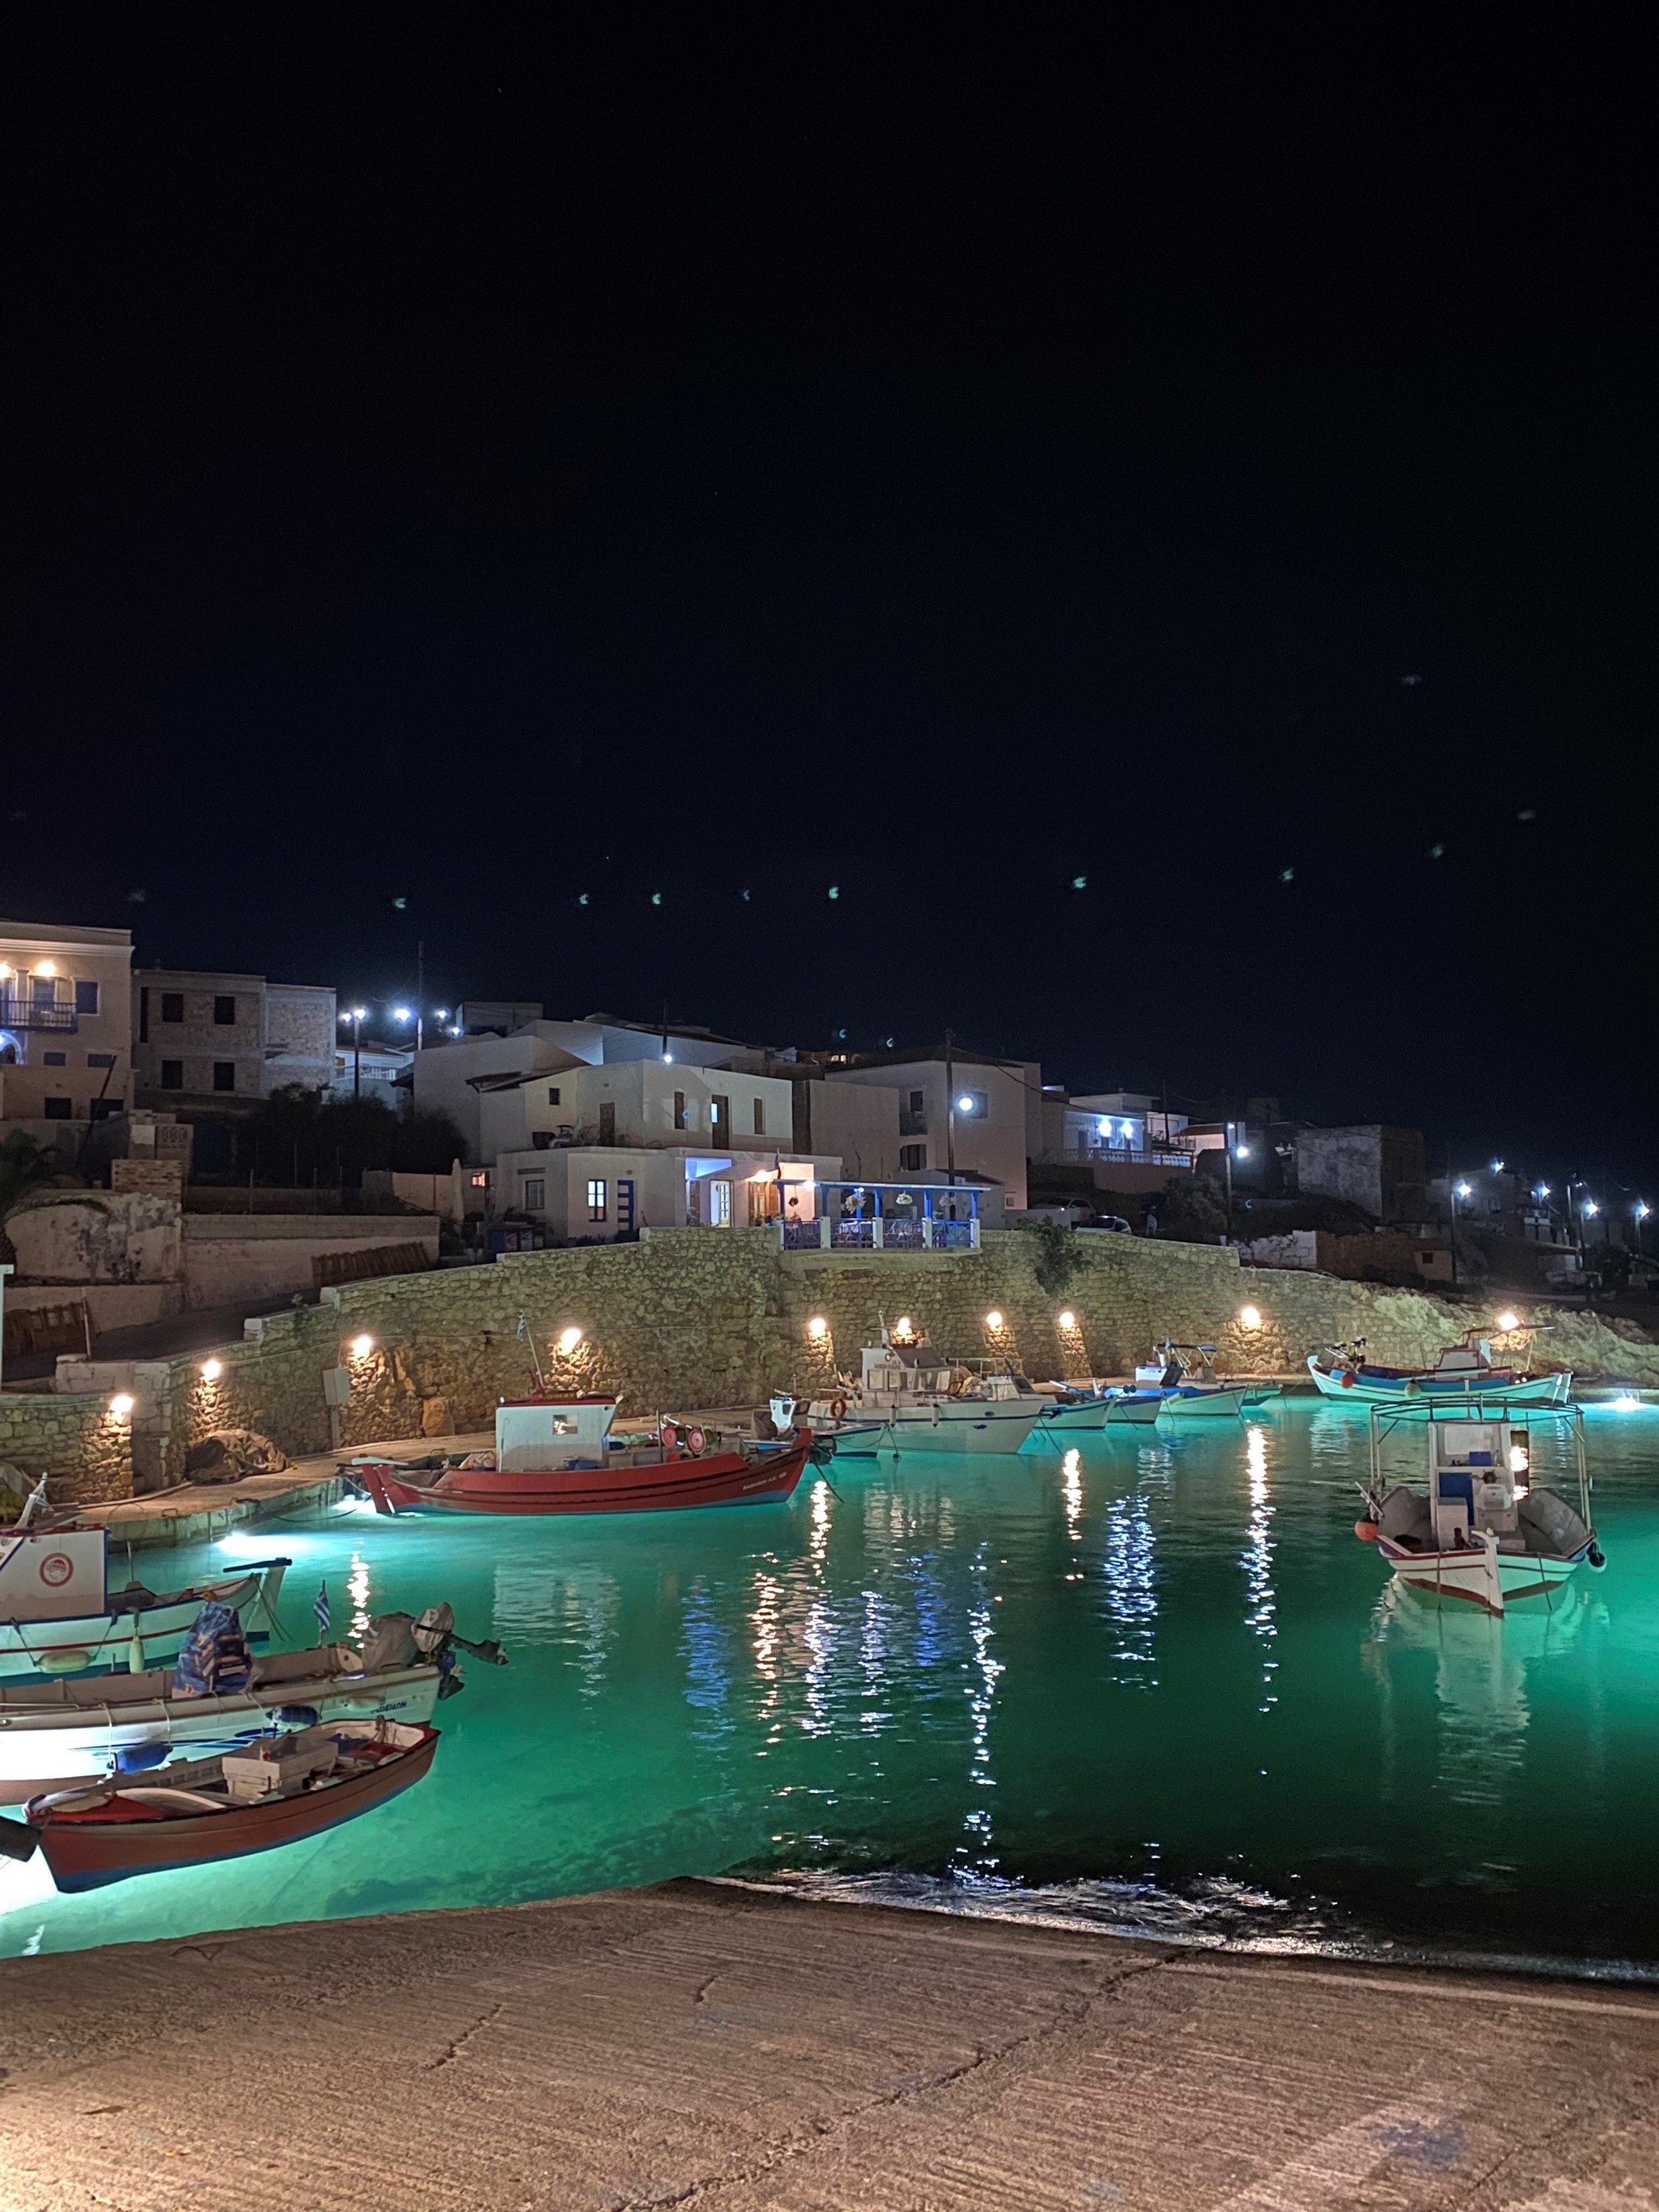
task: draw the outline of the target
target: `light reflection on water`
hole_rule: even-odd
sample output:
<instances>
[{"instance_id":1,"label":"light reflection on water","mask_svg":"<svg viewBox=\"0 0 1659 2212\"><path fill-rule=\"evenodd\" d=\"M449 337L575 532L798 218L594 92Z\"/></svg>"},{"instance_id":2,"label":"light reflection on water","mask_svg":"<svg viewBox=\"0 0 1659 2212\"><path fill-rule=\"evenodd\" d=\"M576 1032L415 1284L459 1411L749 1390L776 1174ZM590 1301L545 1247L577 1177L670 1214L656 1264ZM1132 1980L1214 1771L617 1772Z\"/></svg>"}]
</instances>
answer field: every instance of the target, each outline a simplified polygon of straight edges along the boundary
<instances>
[{"instance_id":1,"label":"light reflection on water","mask_svg":"<svg viewBox=\"0 0 1659 2212\"><path fill-rule=\"evenodd\" d=\"M1174 1437L1106 1431L1054 1455L841 1462L787 1507L605 1521L441 1522L325 1515L166 1562L179 1576L233 1555L292 1552L296 1593L343 1582L356 1630L368 1613L451 1599L464 1634L500 1638L512 1662L500 1672L463 1661L469 1688L437 1714L444 1740L429 1782L360 1823L282 1853L63 1900L33 1865L0 1864L0 1949L12 1952L281 1918L518 1899L736 1867L1035 1911L1285 1943L1356 1940L1659 1957L1659 1906L1649 1904L1644 1843L1659 1815L1659 1727L1650 1689L1659 1656L1659 1468L1638 1422L1593 1424L1598 1522L1610 1566L1551 1614L1468 1620L1394 1589L1352 1528L1367 1425L1344 1408L1282 1401L1249 1425L1200 1425ZM1539 1480L1566 1463L1558 1423L1533 1421Z\"/></svg>"}]
</instances>

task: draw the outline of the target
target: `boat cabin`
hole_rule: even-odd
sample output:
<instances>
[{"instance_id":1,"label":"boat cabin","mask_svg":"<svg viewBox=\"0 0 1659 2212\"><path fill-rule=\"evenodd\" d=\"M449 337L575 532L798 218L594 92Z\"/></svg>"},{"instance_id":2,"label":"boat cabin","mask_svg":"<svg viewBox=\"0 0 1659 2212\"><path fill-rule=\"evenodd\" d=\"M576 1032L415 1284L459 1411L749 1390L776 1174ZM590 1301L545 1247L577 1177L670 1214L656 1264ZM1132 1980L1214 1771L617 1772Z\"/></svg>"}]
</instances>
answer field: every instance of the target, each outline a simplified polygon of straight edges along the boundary
<instances>
[{"instance_id":1,"label":"boat cabin","mask_svg":"<svg viewBox=\"0 0 1659 2212\"><path fill-rule=\"evenodd\" d=\"M560 1399L541 1398L499 1403L495 1418L495 1464L501 1472L550 1472L586 1464L597 1467L605 1463L610 1431L620 1401L616 1395L583 1395Z\"/></svg>"}]
</instances>

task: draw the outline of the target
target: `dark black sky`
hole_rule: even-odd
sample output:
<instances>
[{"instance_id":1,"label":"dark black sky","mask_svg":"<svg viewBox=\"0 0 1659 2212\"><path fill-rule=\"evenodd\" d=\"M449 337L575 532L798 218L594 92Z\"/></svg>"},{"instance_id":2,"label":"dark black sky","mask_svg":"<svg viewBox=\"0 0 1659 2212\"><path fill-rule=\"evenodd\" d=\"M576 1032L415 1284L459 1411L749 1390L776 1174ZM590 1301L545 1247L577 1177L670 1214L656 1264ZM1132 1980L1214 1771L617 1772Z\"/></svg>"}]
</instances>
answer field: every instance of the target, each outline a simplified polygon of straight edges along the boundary
<instances>
[{"instance_id":1,"label":"dark black sky","mask_svg":"<svg viewBox=\"0 0 1659 2212\"><path fill-rule=\"evenodd\" d=\"M1516 18L1480 40L1392 9L1316 18L1102 35L1091 13L615 15L586 37L474 9L173 9L13 18L6 88L3 912L135 927L143 958L292 974L380 1000L408 991L423 937L433 999L529 994L560 1012L657 1011L780 1042L958 1033L1073 1083L1273 1093L1310 1119L1406 1119L1460 1148L1641 1169L1650 1157L1654 373L1646 57L1589 19Z\"/></svg>"}]
</instances>

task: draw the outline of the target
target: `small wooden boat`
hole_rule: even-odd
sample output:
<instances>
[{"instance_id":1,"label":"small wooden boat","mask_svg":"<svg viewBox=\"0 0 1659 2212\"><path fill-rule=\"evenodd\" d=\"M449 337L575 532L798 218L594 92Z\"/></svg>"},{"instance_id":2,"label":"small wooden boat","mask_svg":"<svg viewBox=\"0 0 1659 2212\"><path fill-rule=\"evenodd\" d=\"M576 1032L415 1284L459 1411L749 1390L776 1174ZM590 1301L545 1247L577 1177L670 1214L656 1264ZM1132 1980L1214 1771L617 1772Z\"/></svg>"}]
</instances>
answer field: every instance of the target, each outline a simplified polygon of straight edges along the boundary
<instances>
[{"instance_id":1,"label":"small wooden boat","mask_svg":"<svg viewBox=\"0 0 1659 2212\"><path fill-rule=\"evenodd\" d=\"M1018 1452L1050 1405L1000 1364L956 1359L939 1354L924 1336L899 1337L883 1324L881 1344L862 1348L860 1379L811 1403L805 1416L809 1428L835 1438L838 1453L875 1450L1013 1454Z\"/></svg>"},{"instance_id":2,"label":"small wooden boat","mask_svg":"<svg viewBox=\"0 0 1659 2212\"><path fill-rule=\"evenodd\" d=\"M385 1717L413 1723L428 1721L441 1691L458 1680L441 1664L441 1654L411 1663L366 1668L362 1653L348 1644L335 1644L256 1656L247 1688L222 1694L179 1696L172 1668L0 1686L0 1806L106 1776L112 1765L129 1771L158 1765L176 1752L198 1757L228 1749L279 1724L283 1714L296 1710L331 1726L343 1720Z\"/></svg>"},{"instance_id":3,"label":"small wooden boat","mask_svg":"<svg viewBox=\"0 0 1659 2212\"><path fill-rule=\"evenodd\" d=\"M742 1439L714 1444L699 1425L664 1419L657 1440L621 1446L607 1434L617 1401L538 1399L506 1403L496 1409L497 1449L434 1469L359 1454L349 1467L382 1515L416 1510L526 1515L681 1510L704 1506L782 1502L793 1494L813 1452L813 1438L806 1432L766 1445ZM587 1408L608 1407L601 1429L599 1413L584 1420Z\"/></svg>"},{"instance_id":4,"label":"small wooden boat","mask_svg":"<svg viewBox=\"0 0 1659 2212\"><path fill-rule=\"evenodd\" d=\"M82 1673L112 1668L139 1671L177 1650L204 1601L219 1601L252 1615L246 1633L250 1644L268 1639L289 1559L284 1557L248 1562L230 1577L159 1593L135 1582L112 1590L107 1582L107 1532L103 1528L43 1522L27 1507L17 1525L0 1532L0 1678Z\"/></svg>"},{"instance_id":5,"label":"small wooden boat","mask_svg":"<svg viewBox=\"0 0 1659 2212\"><path fill-rule=\"evenodd\" d=\"M1500 1396L1509 1404L1564 1406L1569 1401L1571 1372L1534 1374L1492 1360L1490 1341L1471 1330L1462 1343L1442 1350L1432 1369L1416 1369L1387 1366L1369 1360L1364 1337L1308 1355L1307 1368L1317 1390L1326 1398L1351 1404L1389 1405L1413 1400L1464 1401L1482 1396Z\"/></svg>"},{"instance_id":6,"label":"small wooden boat","mask_svg":"<svg viewBox=\"0 0 1659 2212\"><path fill-rule=\"evenodd\" d=\"M26 1827L34 1833L59 1891L78 1893L147 1873L216 1863L312 1837L372 1810L418 1782L428 1770L440 1737L433 1727L380 1719L336 1722L252 1742L238 1753L162 1767L150 1783L120 1780L37 1796L25 1808Z\"/></svg>"},{"instance_id":7,"label":"small wooden boat","mask_svg":"<svg viewBox=\"0 0 1659 2212\"><path fill-rule=\"evenodd\" d=\"M1531 1597L1546 1601L1583 1565L1597 1569L1605 1563L1590 1522L1590 1487L1585 1459L1582 1408L1568 1408L1577 1462L1578 1499L1577 1509L1552 1487L1530 1485L1530 1438L1500 1400L1449 1407L1427 1404L1370 1411L1370 1482L1362 1487L1366 1510L1354 1533L1376 1545L1397 1581L1430 1595L1502 1614L1507 1605ZM1426 1487L1384 1480L1383 1449L1389 1437L1414 1431L1426 1440Z\"/></svg>"}]
</instances>

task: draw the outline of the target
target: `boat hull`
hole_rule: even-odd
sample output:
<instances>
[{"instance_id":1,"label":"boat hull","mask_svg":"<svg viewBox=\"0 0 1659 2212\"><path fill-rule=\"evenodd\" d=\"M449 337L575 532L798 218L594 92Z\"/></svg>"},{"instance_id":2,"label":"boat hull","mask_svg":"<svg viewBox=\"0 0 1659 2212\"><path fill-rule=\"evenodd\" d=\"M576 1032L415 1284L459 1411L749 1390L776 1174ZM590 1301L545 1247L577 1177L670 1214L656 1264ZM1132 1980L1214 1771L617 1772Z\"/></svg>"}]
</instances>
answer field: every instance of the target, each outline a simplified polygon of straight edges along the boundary
<instances>
[{"instance_id":1,"label":"boat hull","mask_svg":"<svg viewBox=\"0 0 1659 2212\"><path fill-rule=\"evenodd\" d=\"M194 1589L173 1603L149 1607L138 1613L108 1611L76 1619L0 1620L0 1680L128 1668L135 1632L142 1638L143 1664L174 1655L204 1603L214 1599L239 1610L263 1604L268 1623L273 1614L287 1561ZM256 1646L269 1640L270 1627L244 1626L247 1642Z\"/></svg>"},{"instance_id":2,"label":"boat hull","mask_svg":"<svg viewBox=\"0 0 1659 2212\"><path fill-rule=\"evenodd\" d=\"M1328 1373L1317 1365L1317 1355L1310 1355L1306 1365L1320 1395L1333 1401L1366 1406L1423 1402L1455 1404L1465 1401L1501 1403L1506 1405L1565 1405L1569 1402L1571 1378L1569 1373L1540 1375L1500 1381L1491 1376L1468 1380L1435 1376L1428 1373L1403 1376L1396 1380L1368 1379L1355 1375L1346 1383L1341 1374Z\"/></svg>"},{"instance_id":3,"label":"boat hull","mask_svg":"<svg viewBox=\"0 0 1659 2212\"><path fill-rule=\"evenodd\" d=\"M1377 1546L1398 1582L1435 1597L1498 1613L1509 1604L1529 1598L1546 1597L1568 1581L1587 1560L1589 1547L1571 1559L1557 1559L1534 1553L1497 1553L1494 1563L1480 1550L1431 1553L1409 1553L1382 1538Z\"/></svg>"},{"instance_id":4,"label":"boat hull","mask_svg":"<svg viewBox=\"0 0 1659 2212\"><path fill-rule=\"evenodd\" d=\"M428 1771L440 1738L429 1729L422 1743L365 1774L263 1803L192 1816L89 1823L46 1818L40 1823L40 1846L58 1890L73 1894L141 1875L210 1863L255 1853L317 1835L370 1811L410 1788Z\"/></svg>"},{"instance_id":5,"label":"boat hull","mask_svg":"<svg viewBox=\"0 0 1659 2212\"><path fill-rule=\"evenodd\" d=\"M717 1505L784 1502L794 1493L808 1463L809 1441L756 1456L727 1451L702 1457L671 1454L651 1464L541 1472L452 1469L439 1485L426 1489L397 1475L392 1462L364 1463L356 1468L380 1511L397 1513L411 1510L517 1516L673 1510Z\"/></svg>"},{"instance_id":6,"label":"boat hull","mask_svg":"<svg viewBox=\"0 0 1659 2212\"><path fill-rule=\"evenodd\" d=\"M961 1407L899 1407L887 1409L884 1447L902 1454L914 1452L1017 1454L1042 1415L1037 1407L1012 1400Z\"/></svg>"},{"instance_id":7,"label":"boat hull","mask_svg":"<svg viewBox=\"0 0 1659 2212\"><path fill-rule=\"evenodd\" d=\"M1237 1418L1242 1411L1249 1394L1243 1387L1194 1391L1189 1394L1176 1389L1165 1395L1158 1409L1157 1419L1179 1420Z\"/></svg>"},{"instance_id":8,"label":"boat hull","mask_svg":"<svg viewBox=\"0 0 1659 2212\"><path fill-rule=\"evenodd\" d=\"M158 1697L129 1707L84 1705L77 1714L58 1705L0 1711L0 1804L12 1804L107 1774L120 1752L150 1751L202 1759L269 1729L278 1709L299 1705L314 1711L321 1722L382 1717L410 1723L429 1723L437 1698L441 1678L436 1666L424 1665L368 1675L293 1676L234 1696L188 1698Z\"/></svg>"}]
</instances>

